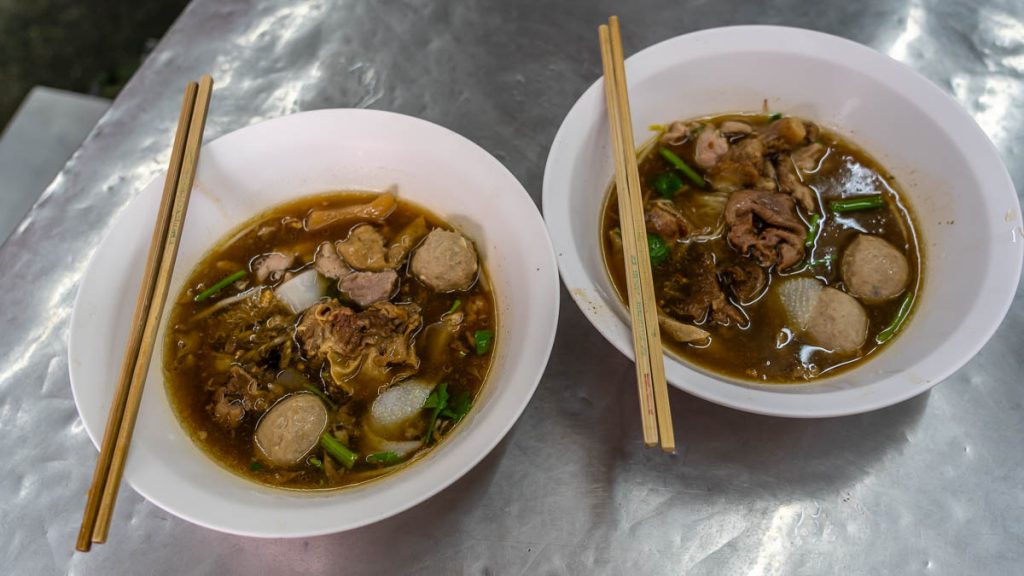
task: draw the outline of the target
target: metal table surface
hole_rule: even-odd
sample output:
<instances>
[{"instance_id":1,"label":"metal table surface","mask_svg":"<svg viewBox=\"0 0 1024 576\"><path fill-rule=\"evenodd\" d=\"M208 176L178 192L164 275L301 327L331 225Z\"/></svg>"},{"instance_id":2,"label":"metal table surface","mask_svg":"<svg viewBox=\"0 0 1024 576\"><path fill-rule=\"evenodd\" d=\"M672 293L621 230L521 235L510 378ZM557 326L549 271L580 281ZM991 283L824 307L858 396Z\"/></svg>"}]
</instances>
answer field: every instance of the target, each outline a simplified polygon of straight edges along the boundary
<instances>
[{"instance_id":1,"label":"metal table surface","mask_svg":"<svg viewBox=\"0 0 1024 576\"><path fill-rule=\"evenodd\" d=\"M221 534L188 524L123 488L109 544L83 555L72 552L96 452L78 420L69 385L66 340L76 286L95 247L121 210L166 163L183 83L208 71L218 80L207 139L267 118L324 107L370 107L407 113L447 126L481 144L509 167L539 203L546 152L563 116L600 70L595 28L610 12L622 15L627 54L686 31L738 23L775 23L817 29L862 42L907 63L955 96L995 142L1020 190L1024 179L1024 3L1014 0L957 3L925 0L714 2L575 2L478 0L470 2L264 2L197 0L188 8L0 252L0 419L5 460L0 477L0 573L27 574L489 573L702 574L1020 574L1024 555L1024 386L1024 306L1018 301L992 341L967 366L929 393L876 413L826 420L800 421L741 414L673 390L671 397L682 448L675 458L641 447L632 366L593 330L564 291L558 336L547 372L524 416L497 449L454 486L403 514L358 531L302 540L256 540Z\"/></svg>"}]
</instances>

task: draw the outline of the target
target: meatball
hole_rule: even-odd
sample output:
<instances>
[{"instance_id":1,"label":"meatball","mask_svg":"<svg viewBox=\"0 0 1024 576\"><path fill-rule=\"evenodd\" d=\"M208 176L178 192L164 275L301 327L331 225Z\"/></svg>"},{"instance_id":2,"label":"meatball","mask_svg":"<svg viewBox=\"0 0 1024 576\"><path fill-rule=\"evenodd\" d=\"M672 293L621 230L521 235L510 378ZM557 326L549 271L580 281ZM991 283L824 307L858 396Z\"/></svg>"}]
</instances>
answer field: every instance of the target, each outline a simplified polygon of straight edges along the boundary
<instances>
[{"instance_id":1,"label":"meatball","mask_svg":"<svg viewBox=\"0 0 1024 576\"><path fill-rule=\"evenodd\" d=\"M904 291L909 279L909 266L905 256L893 245L877 236L860 235L849 245L844 254L841 267L842 278L848 292L868 303L880 302L894 298Z\"/></svg>"},{"instance_id":2,"label":"meatball","mask_svg":"<svg viewBox=\"0 0 1024 576\"><path fill-rule=\"evenodd\" d=\"M477 255L471 242L460 234L438 228L431 231L412 257L411 264L411 271L419 280L434 290L440 292L449 292L469 289L476 279L478 271Z\"/></svg>"},{"instance_id":3,"label":"meatball","mask_svg":"<svg viewBox=\"0 0 1024 576\"><path fill-rule=\"evenodd\" d=\"M805 331L806 338L815 344L842 354L853 352L859 349L866 340L868 328L868 318L862 305L848 294L834 288L826 287L820 292Z\"/></svg>"},{"instance_id":4,"label":"meatball","mask_svg":"<svg viewBox=\"0 0 1024 576\"><path fill-rule=\"evenodd\" d=\"M299 393L288 396L274 405L260 420L255 433L255 442L264 459L271 465L283 467L295 464L317 445L320 436L327 424L327 413L322 401L312 394Z\"/></svg>"},{"instance_id":5,"label":"meatball","mask_svg":"<svg viewBox=\"0 0 1024 576\"><path fill-rule=\"evenodd\" d=\"M819 281L812 278L801 277L783 281L778 287L777 291L789 320L789 325L808 343L842 354L854 352L860 348L866 340L868 328L868 318L863 306L853 297L837 289L825 286Z\"/></svg>"}]
</instances>

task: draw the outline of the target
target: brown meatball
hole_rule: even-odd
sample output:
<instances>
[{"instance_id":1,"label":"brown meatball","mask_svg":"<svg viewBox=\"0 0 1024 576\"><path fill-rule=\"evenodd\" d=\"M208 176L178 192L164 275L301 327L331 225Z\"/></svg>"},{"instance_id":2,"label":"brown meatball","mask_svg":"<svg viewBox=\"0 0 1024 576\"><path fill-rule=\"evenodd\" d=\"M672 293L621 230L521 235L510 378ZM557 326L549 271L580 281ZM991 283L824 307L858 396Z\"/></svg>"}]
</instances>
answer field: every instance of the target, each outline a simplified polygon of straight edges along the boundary
<instances>
[{"instance_id":1,"label":"brown meatball","mask_svg":"<svg viewBox=\"0 0 1024 576\"><path fill-rule=\"evenodd\" d=\"M849 353L857 350L865 343L868 327L868 319L863 307L856 299L837 289L824 287L818 296L804 334L812 343L839 353Z\"/></svg>"},{"instance_id":2,"label":"brown meatball","mask_svg":"<svg viewBox=\"0 0 1024 576\"><path fill-rule=\"evenodd\" d=\"M289 466L296 463L317 445L320 436L327 424L327 413L322 401L312 394L298 393L289 396L278 402L261 418L255 433L255 442L268 463L275 466Z\"/></svg>"},{"instance_id":3,"label":"brown meatball","mask_svg":"<svg viewBox=\"0 0 1024 576\"><path fill-rule=\"evenodd\" d=\"M471 242L460 234L438 228L431 231L412 257L411 264L411 271L423 283L438 292L447 292L465 290L471 287L477 277L478 269L477 255Z\"/></svg>"},{"instance_id":4,"label":"brown meatball","mask_svg":"<svg viewBox=\"0 0 1024 576\"><path fill-rule=\"evenodd\" d=\"M909 266L905 256L893 245L876 236L860 235L847 247L842 260L841 271L844 283L848 292L868 303L880 302L894 298L904 291L909 278Z\"/></svg>"}]
</instances>

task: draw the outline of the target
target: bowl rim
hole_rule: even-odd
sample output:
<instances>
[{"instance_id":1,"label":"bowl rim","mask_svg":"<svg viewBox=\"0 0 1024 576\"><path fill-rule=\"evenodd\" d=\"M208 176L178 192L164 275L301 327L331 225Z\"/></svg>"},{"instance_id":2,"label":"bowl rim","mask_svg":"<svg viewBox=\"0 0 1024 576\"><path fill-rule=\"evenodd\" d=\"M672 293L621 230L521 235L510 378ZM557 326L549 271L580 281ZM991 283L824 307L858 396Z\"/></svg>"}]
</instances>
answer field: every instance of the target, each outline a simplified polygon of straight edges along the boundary
<instances>
[{"instance_id":1,"label":"bowl rim","mask_svg":"<svg viewBox=\"0 0 1024 576\"><path fill-rule=\"evenodd\" d=\"M992 195L1005 195L1019 217L1021 210L1012 180L995 146L970 115L950 96L914 69L866 46L838 36L801 28L767 25L741 25L711 28L678 35L649 46L629 57L625 62L629 84L661 69L665 64L693 57L694 48L716 56L728 52L721 44L728 42L736 52L761 50L798 55L806 53L792 46L811 44L827 48L831 52L827 60L842 60L845 65L877 75L894 75L929 98L931 106L940 106L957 125L958 134L971 138L969 143L957 141L959 150L974 145L974 153L966 157L972 165L983 162L996 171L991 177L995 190ZM696 367L674 355L666 353L667 374L677 370L713 381L713 386L694 385L689 377L669 382L676 388L717 404L756 414L798 418L817 418L853 415L888 407L923 393L961 368L990 340L1010 309L1019 283L1024 252L1024 242L1015 241L1013 250L1015 257L1008 267L1013 280L1002 285L998 293L989 295L992 304L991 320L957 358L896 393L869 398L853 389L813 392L814 383L785 385L786 391L774 390L772 386L738 382ZM627 326L622 314L616 313L615 324L603 322L586 295L594 292L595 282L588 276L569 224L568 177L580 132L590 126L588 116L596 105L603 109L603 85L600 76L580 96L566 115L553 140L546 163L543 182L543 211L557 254L562 281L579 309L607 340L630 360L634 357L631 342L612 330L614 326ZM825 395L843 396L843 402L825 406L820 400ZM792 393L798 389L811 392L807 394ZM599 122L607 122L602 113Z\"/></svg>"},{"instance_id":2,"label":"bowl rim","mask_svg":"<svg viewBox=\"0 0 1024 576\"><path fill-rule=\"evenodd\" d=\"M299 528L249 527L233 525L177 510L132 474L130 464L125 469L124 480L145 499L173 515L203 527L227 533L258 538L301 538L341 532L369 525L405 511L423 502L450 486L479 464L506 436L529 404L545 372L555 342L560 308L559 274L553 245L537 206L523 185L508 168L483 147L453 130L423 119L394 112L355 108L332 108L300 112L255 123L224 134L204 144L204 148L226 148L242 142L261 131L303 122L314 124L347 121L358 117L365 122L390 122L432 131L439 138L469 149L498 177L507 183L506 190L515 190L515 202L522 202L524 217L532 220L531 230L540 231L543 252L534 256L544 264L537 270L545 275L544 284L538 289L550 295L550 306L537 330L542 355L528 365L529 377L508 400L512 409L488 411L494 426L486 439L478 432L462 450L469 456L457 457L453 449L447 452L452 460L440 481L410 493L410 497L397 496L392 504L380 506L374 513L355 518L339 518L332 526L306 529ZM87 284L104 245L117 235L119 222L148 201L157 202L166 172L162 170L128 202L111 223L85 269L75 295L68 335L68 351L69 377L76 408L92 443L98 450L104 430L109 399L103 398L103 412L98 419L85 418L81 407L86 378L83 367L74 360L82 355L77 351L81 343L75 335L84 332L85 311L82 286ZM298 491L264 486L228 472L252 488L271 492L276 497L301 499L330 497L367 492L385 485L388 479L409 477L403 470L375 481L329 491ZM266 207L254 210L247 218L296 198L283 197ZM150 364L162 373L162 345ZM196 451L222 469L217 462L196 446ZM437 210L426 202L413 200L430 210ZM152 222L146 222L143 227L148 236ZM156 383L151 382L149 394L155 394ZM162 380L159 393L167 400ZM161 317L165 320L169 307L167 303ZM499 307L501 303L501 290L496 290ZM124 350L117 349L116 354L119 360ZM456 439L467 437L464 431ZM495 378L489 373L488 384ZM416 466L423 467L427 462L419 462ZM394 488L389 483L383 490Z\"/></svg>"}]
</instances>

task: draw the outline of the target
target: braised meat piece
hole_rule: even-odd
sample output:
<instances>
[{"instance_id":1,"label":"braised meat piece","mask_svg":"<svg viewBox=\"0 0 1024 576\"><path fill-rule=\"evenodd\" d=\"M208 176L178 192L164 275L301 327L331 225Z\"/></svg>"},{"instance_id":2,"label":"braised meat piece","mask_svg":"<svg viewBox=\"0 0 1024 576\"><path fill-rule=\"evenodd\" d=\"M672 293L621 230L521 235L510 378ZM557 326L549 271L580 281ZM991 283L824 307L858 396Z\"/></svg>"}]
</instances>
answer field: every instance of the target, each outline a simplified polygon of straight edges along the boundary
<instances>
[{"instance_id":1,"label":"braised meat piece","mask_svg":"<svg viewBox=\"0 0 1024 576\"><path fill-rule=\"evenodd\" d=\"M691 223L683 216L670 200L664 199L658 199L649 202L645 214L645 221L648 232L659 235L666 241L671 243L688 236L693 227Z\"/></svg>"},{"instance_id":2,"label":"braised meat piece","mask_svg":"<svg viewBox=\"0 0 1024 576\"><path fill-rule=\"evenodd\" d=\"M720 274L723 282L730 290L741 305L750 303L758 297L766 286L768 278L765 270L750 260L743 259L723 269Z\"/></svg>"},{"instance_id":3,"label":"braised meat piece","mask_svg":"<svg viewBox=\"0 0 1024 576\"><path fill-rule=\"evenodd\" d=\"M662 307L676 318L686 318L698 323L712 322L720 325L745 324L746 319L742 312L729 302L722 290L717 278L714 257L710 251L699 246L689 249L680 264L680 269L684 271L673 275L664 283L663 292L666 297Z\"/></svg>"}]
</instances>

